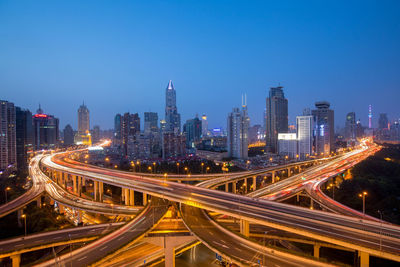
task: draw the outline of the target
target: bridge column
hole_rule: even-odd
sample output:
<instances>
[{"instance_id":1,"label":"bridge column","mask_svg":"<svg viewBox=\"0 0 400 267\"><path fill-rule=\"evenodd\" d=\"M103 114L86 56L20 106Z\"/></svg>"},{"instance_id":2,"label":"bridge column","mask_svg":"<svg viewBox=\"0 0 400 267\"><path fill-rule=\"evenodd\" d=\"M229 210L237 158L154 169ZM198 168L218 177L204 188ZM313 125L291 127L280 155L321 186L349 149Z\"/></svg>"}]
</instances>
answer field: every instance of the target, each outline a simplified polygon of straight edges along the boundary
<instances>
[{"instance_id":1,"label":"bridge column","mask_svg":"<svg viewBox=\"0 0 400 267\"><path fill-rule=\"evenodd\" d=\"M226 183L225 186L225 192L229 192L229 183Z\"/></svg>"},{"instance_id":2,"label":"bridge column","mask_svg":"<svg viewBox=\"0 0 400 267\"><path fill-rule=\"evenodd\" d=\"M78 188L77 194L78 192L78 196L81 196L82 190L82 180L83 178L79 176L77 177L78 179L78 186L77 190Z\"/></svg>"},{"instance_id":3,"label":"bridge column","mask_svg":"<svg viewBox=\"0 0 400 267\"><path fill-rule=\"evenodd\" d=\"M272 173L272 184L275 183L275 177L276 173L274 170Z\"/></svg>"},{"instance_id":4,"label":"bridge column","mask_svg":"<svg viewBox=\"0 0 400 267\"><path fill-rule=\"evenodd\" d=\"M83 179L81 179L82 183L82 186L86 186L86 179L84 177L80 177Z\"/></svg>"},{"instance_id":5,"label":"bridge column","mask_svg":"<svg viewBox=\"0 0 400 267\"><path fill-rule=\"evenodd\" d=\"M128 188L124 188L125 194L124 192L125 200L125 205L130 205L130 199L129 190Z\"/></svg>"},{"instance_id":6,"label":"bridge column","mask_svg":"<svg viewBox=\"0 0 400 267\"><path fill-rule=\"evenodd\" d=\"M232 183L232 191L235 195L236 193L236 189L237 191L236 187L237 183L238 182L234 181Z\"/></svg>"},{"instance_id":7,"label":"bridge column","mask_svg":"<svg viewBox=\"0 0 400 267\"><path fill-rule=\"evenodd\" d=\"M134 206L135 205L134 196L134 190L131 190L130 188L129 193L129 201L131 206Z\"/></svg>"},{"instance_id":8,"label":"bridge column","mask_svg":"<svg viewBox=\"0 0 400 267\"><path fill-rule=\"evenodd\" d=\"M36 200L37 207L40 208L41 208L42 204L42 198L40 195Z\"/></svg>"},{"instance_id":9,"label":"bridge column","mask_svg":"<svg viewBox=\"0 0 400 267\"><path fill-rule=\"evenodd\" d=\"M75 175L71 175L73 176L71 177L73 182L73 193L76 194L77 194L77 178L79 178Z\"/></svg>"},{"instance_id":10,"label":"bridge column","mask_svg":"<svg viewBox=\"0 0 400 267\"><path fill-rule=\"evenodd\" d=\"M314 202L312 198L310 200L310 209L314 209Z\"/></svg>"},{"instance_id":11,"label":"bridge column","mask_svg":"<svg viewBox=\"0 0 400 267\"><path fill-rule=\"evenodd\" d=\"M143 193L143 206L146 206L147 204L147 198L148 198L146 193Z\"/></svg>"},{"instance_id":12,"label":"bridge column","mask_svg":"<svg viewBox=\"0 0 400 267\"><path fill-rule=\"evenodd\" d=\"M104 191L103 182L98 182L98 189L99 201L102 202L103 202L103 193Z\"/></svg>"},{"instance_id":13,"label":"bridge column","mask_svg":"<svg viewBox=\"0 0 400 267\"><path fill-rule=\"evenodd\" d=\"M93 193L94 195L94 200L97 201L98 201L98 181L93 181L94 185Z\"/></svg>"},{"instance_id":14,"label":"bridge column","mask_svg":"<svg viewBox=\"0 0 400 267\"><path fill-rule=\"evenodd\" d=\"M13 255L10 257L12 261L12 267L18 267L20 266L21 258L21 254L15 254L17 255Z\"/></svg>"},{"instance_id":15,"label":"bridge column","mask_svg":"<svg viewBox=\"0 0 400 267\"><path fill-rule=\"evenodd\" d=\"M82 221L82 210L78 210L77 213L77 219L79 225Z\"/></svg>"},{"instance_id":16,"label":"bridge column","mask_svg":"<svg viewBox=\"0 0 400 267\"><path fill-rule=\"evenodd\" d=\"M359 251L360 263L360 267L369 267L369 254L367 252Z\"/></svg>"},{"instance_id":17,"label":"bridge column","mask_svg":"<svg viewBox=\"0 0 400 267\"><path fill-rule=\"evenodd\" d=\"M316 258L319 258L320 256L320 245L314 244L314 252L313 256Z\"/></svg>"},{"instance_id":18,"label":"bridge column","mask_svg":"<svg viewBox=\"0 0 400 267\"><path fill-rule=\"evenodd\" d=\"M286 169L288 170L287 175L288 179L290 177L291 173L291 168Z\"/></svg>"},{"instance_id":19,"label":"bridge column","mask_svg":"<svg viewBox=\"0 0 400 267\"><path fill-rule=\"evenodd\" d=\"M175 252L174 243L172 242L167 242L169 241L165 242L164 252L165 256L165 267L175 267Z\"/></svg>"},{"instance_id":20,"label":"bridge column","mask_svg":"<svg viewBox=\"0 0 400 267\"><path fill-rule=\"evenodd\" d=\"M17 215L18 227L22 227L22 222L21 217L23 213L23 209L19 209L17 212Z\"/></svg>"},{"instance_id":21,"label":"bridge column","mask_svg":"<svg viewBox=\"0 0 400 267\"><path fill-rule=\"evenodd\" d=\"M250 234L249 227L249 222L245 220L241 219L240 222L240 233L245 236L248 237L249 237L249 232Z\"/></svg>"},{"instance_id":22,"label":"bridge column","mask_svg":"<svg viewBox=\"0 0 400 267\"><path fill-rule=\"evenodd\" d=\"M256 189L256 185L257 179L256 178L258 177L254 176L253 179L253 184L252 182L253 190L254 192Z\"/></svg>"}]
</instances>

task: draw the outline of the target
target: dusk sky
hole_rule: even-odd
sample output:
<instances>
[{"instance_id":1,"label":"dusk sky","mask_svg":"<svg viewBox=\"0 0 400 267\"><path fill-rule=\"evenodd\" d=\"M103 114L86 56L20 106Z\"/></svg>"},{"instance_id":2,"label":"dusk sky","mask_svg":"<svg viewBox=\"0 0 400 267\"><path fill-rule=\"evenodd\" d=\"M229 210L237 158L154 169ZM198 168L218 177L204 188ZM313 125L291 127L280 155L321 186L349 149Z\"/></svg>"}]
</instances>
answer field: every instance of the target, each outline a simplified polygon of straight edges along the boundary
<instances>
[{"instance_id":1,"label":"dusk sky","mask_svg":"<svg viewBox=\"0 0 400 267\"><path fill-rule=\"evenodd\" d=\"M327 100L335 111L335 124L343 127L346 113L354 111L363 124L367 124L368 105L373 104L374 126L379 113L386 112L391 120L400 118L400 1L174 1L17 1L0 1L0 99L11 101L17 105L35 112L40 102L45 112L60 118L61 130L67 123L77 128L77 109L84 99L91 113L91 125L99 124L103 128L112 128L114 114L128 112L139 113L142 119L144 111L155 111L164 119L165 91L168 81L172 78L177 94L177 102L182 121L204 113L208 115L210 127L226 127L226 117L233 107L240 107L242 94L246 93L251 124L261 124L269 87L281 84L289 101L289 122L293 123L305 107L314 108L314 101Z\"/></svg>"}]
</instances>

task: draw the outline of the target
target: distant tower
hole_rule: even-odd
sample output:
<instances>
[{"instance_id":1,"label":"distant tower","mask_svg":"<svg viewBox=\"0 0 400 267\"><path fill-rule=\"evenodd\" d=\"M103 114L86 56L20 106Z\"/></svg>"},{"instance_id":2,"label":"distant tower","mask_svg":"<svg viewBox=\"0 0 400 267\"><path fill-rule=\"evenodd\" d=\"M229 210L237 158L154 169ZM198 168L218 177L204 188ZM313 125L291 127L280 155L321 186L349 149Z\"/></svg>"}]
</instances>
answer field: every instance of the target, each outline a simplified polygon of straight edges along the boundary
<instances>
[{"instance_id":1,"label":"distant tower","mask_svg":"<svg viewBox=\"0 0 400 267\"><path fill-rule=\"evenodd\" d=\"M208 134L208 124L207 117L204 113L201 118L202 126L202 137L206 137Z\"/></svg>"},{"instance_id":2,"label":"distant tower","mask_svg":"<svg viewBox=\"0 0 400 267\"><path fill-rule=\"evenodd\" d=\"M181 123L180 115L177 110L176 101L176 92L173 85L171 80L170 80L166 89L166 100L165 115L166 127L166 131L177 133L180 133Z\"/></svg>"},{"instance_id":3,"label":"distant tower","mask_svg":"<svg viewBox=\"0 0 400 267\"><path fill-rule=\"evenodd\" d=\"M228 138L227 144L228 148L228 153L230 157L245 159L248 157L248 130L250 121L247 113L247 109L246 96L243 102L243 95L242 98L242 111L238 108L234 108L232 112L228 116L227 122Z\"/></svg>"},{"instance_id":4,"label":"distant tower","mask_svg":"<svg viewBox=\"0 0 400 267\"><path fill-rule=\"evenodd\" d=\"M368 115L369 121L369 127L371 130L372 126L372 105L369 105L369 111Z\"/></svg>"},{"instance_id":5,"label":"distant tower","mask_svg":"<svg viewBox=\"0 0 400 267\"><path fill-rule=\"evenodd\" d=\"M83 135L89 132L90 128L89 111L83 101L83 104L79 107L78 112L78 133L81 135Z\"/></svg>"}]
</instances>

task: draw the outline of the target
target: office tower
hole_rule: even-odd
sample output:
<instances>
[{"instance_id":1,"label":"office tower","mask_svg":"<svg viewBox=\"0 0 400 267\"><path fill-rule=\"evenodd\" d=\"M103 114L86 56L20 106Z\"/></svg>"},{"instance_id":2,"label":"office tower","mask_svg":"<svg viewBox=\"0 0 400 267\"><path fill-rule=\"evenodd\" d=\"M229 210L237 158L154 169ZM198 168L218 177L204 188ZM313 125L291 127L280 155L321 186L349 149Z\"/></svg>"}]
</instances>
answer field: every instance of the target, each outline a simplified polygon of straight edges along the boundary
<instances>
[{"instance_id":1,"label":"office tower","mask_svg":"<svg viewBox=\"0 0 400 267\"><path fill-rule=\"evenodd\" d=\"M16 107L16 145L17 161L17 165L19 170L26 170L28 163L28 152L33 151L33 134L32 117L32 113L28 110L21 109L20 107Z\"/></svg>"},{"instance_id":2,"label":"office tower","mask_svg":"<svg viewBox=\"0 0 400 267\"><path fill-rule=\"evenodd\" d=\"M278 154L283 156L287 156L290 158L296 158L296 157L298 153L298 145L297 134L295 133L278 133Z\"/></svg>"},{"instance_id":3,"label":"office tower","mask_svg":"<svg viewBox=\"0 0 400 267\"><path fill-rule=\"evenodd\" d=\"M288 133L288 100L284 97L283 87L280 86L276 87L270 87L269 95L266 100L266 148L267 152L277 153L277 141L278 133Z\"/></svg>"},{"instance_id":4,"label":"office tower","mask_svg":"<svg viewBox=\"0 0 400 267\"><path fill-rule=\"evenodd\" d=\"M165 115L166 127L166 131L177 133L180 133L181 123L180 115L177 110L176 101L176 92L173 85L171 80L170 80L166 89L166 100Z\"/></svg>"},{"instance_id":5,"label":"office tower","mask_svg":"<svg viewBox=\"0 0 400 267\"><path fill-rule=\"evenodd\" d=\"M154 132L158 132L158 114L155 112L144 112L144 132L147 133Z\"/></svg>"},{"instance_id":6,"label":"office tower","mask_svg":"<svg viewBox=\"0 0 400 267\"><path fill-rule=\"evenodd\" d=\"M116 147L117 146L121 146L122 144L122 118L121 114L116 114L116 115L114 119L114 136L113 141Z\"/></svg>"},{"instance_id":7,"label":"office tower","mask_svg":"<svg viewBox=\"0 0 400 267\"><path fill-rule=\"evenodd\" d=\"M52 149L56 147L58 143L59 137L59 119L54 117L53 115L44 114L40 106L38 110L37 109L37 114L33 115L33 126L35 145L35 150L46 149Z\"/></svg>"},{"instance_id":8,"label":"office tower","mask_svg":"<svg viewBox=\"0 0 400 267\"><path fill-rule=\"evenodd\" d=\"M313 155L313 148L314 134L313 136L314 130L314 120L313 116L307 115L303 116L297 116L296 119L297 131L298 151L299 157L303 160L308 158L308 156ZM308 111L306 114L310 114Z\"/></svg>"},{"instance_id":9,"label":"office tower","mask_svg":"<svg viewBox=\"0 0 400 267\"><path fill-rule=\"evenodd\" d=\"M140 118L138 114L139 113L131 114L128 112L123 115L121 123L121 130L122 138L123 152L126 157L128 154L128 142L132 145L135 140L137 132L138 133L140 133Z\"/></svg>"},{"instance_id":10,"label":"office tower","mask_svg":"<svg viewBox=\"0 0 400 267\"><path fill-rule=\"evenodd\" d=\"M96 125L95 125L92 130L91 132L92 144L95 145L99 143L100 139L100 126Z\"/></svg>"},{"instance_id":11,"label":"office tower","mask_svg":"<svg viewBox=\"0 0 400 267\"><path fill-rule=\"evenodd\" d=\"M315 153L320 156L325 154L326 156L329 152L334 150L334 111L330 109L330 103L326 101L315 102L316 110L312 110L312 114L314 117L315 122L314 126L315 136Z\"/></svg>"},{"instance_id":12,"label":"office tower","mask_svg":"<svg viewBox=\"0 0 400 267\"><path fill-rule=\"evenodd\" d=\"M195 148L196 144L200 142L202 134L202 122L196 115L196 118L192 119L186 121L183 128L183 132L185 133L186 139L186 146L189 148Z\"/></svg>"},{"instance_id":13,"label":"office tower","mask_svg":"<svg viewBox=\"0 0 400 267\"><path fill-rule=\"evenodd\" d=\"M364 137L364 127L362 125L360 120L359 119L356 123L356 137L358 138L360 138Z\"/></svg>"},{"instance_id":14,"label":"office tower","mask_svg":"<svg viewBox=\"0 0 400 267\"><path fill-rule=\"evenodd\" d=\"M185 156L186 152L186 140L185 135L177 134L176 134L172 132L164 132L162 135L162 157L163 159L180 157L181 156Z\"/></svg>"},{"instance_id":15,"label":"office tower","mask_svg":"<svg viewBox=\"0 0 400 267\"><path fill-rule=\"evenodd\" d=\"M345 124L345 136L346 140L350 141L351 140L355 140L356 138L356 123L355 112L351 112L347 114Z\"/></svg>"},{"instance_id":16,"label":"office tower","mask_svg":"<svg viewBox=\"0 0 400 267\"><path fill-rule=\"evenodd\" d=\"M202 137L204 137L208 136L208 124L207 117L204 113L201 118L201 122L202 122L201 126L202 130Z\"/></svg>"},{"instance_id":17,"label":"office tower","mask_svg":"<svg viewBox=\"0 0 400 267\"><path fill-rule=\"evenodd\" d=\"M89 111L85 104L84 103L79 107L78 112L78 134L82 135L86 135L90 130L90 124Z\"/></svg>"},{"instance_id":18,"label":"office tower","mask_svg":"<svg viewBox=\"0 0 400 267\"><path fill-rule=\"evenodd\" d=\"M67 124L64 129L63 131L64 139L64 144L65 146L69 146L74 144L74 131L71 125L69 124Z\"/></svg>"},{"instance_id":19,"label":"office tower","mask_svg":"<svg viewBox=\"0 0 400 267\"><path fill-rule=\"evenodd\" d=\"M248 130L250 122L247 112L246 100L242 105L242 109L240 112L239 108L234 108L232 112L228 116L227 123L228 135L228 139L227 144L229 157L244 159L248 158Z\"/></svg>"},{"instance_id":20,"label":"office tower","mask_svg":"<svg viewBox=\"0 0 400 267\"><path fill-rule=\"evenodd\" d=\"M257 124L251 127L249 127L248 134L248 143L251 144L255 144L259 142L264 140L265 136L264 135L262 126Z\"/></svg>"},{"instance_id":21,"label":"office tower","mask_svg":"<svg viewBox=\"0 0 400 267\"><path fill-rule=\"evenodd\" d=\"M372 105L369 105L368 119L369 123L369 129L373 128L372 127Z\"/></svg>"},{"instance_id":22,"label":"office tower","mask_svg":"<svg viewBox=\"0 0 400 267\"><path fill-rule=\"evenodd\" d=\"M166 131L167 127L167 124L165 120L160 120L160 131L162 132L166 132L167 130Z\"/></svg>"},{"instance_id":23,"label":"office tower","mask_svg":"<svg viewBox=\"0 0 400 267\"><path fill-rule=\"evenodd\" d=\"M16 116L15 107L13 103L4 100L0 100L0 170L4 170L10 167L16 167L17 163L16 142Z\"/></svg>"},{"instance_id":24,"label":"office tower","mask_svg":"<svg viewBox=\"0 0 400 267\"><path fill-rule=\"evenodd\" d=\"M379 116L378 124L379 128L379 130L387 129L388 127L388 118L386 113L381 113Z\"/></svg>"}]
</instances>

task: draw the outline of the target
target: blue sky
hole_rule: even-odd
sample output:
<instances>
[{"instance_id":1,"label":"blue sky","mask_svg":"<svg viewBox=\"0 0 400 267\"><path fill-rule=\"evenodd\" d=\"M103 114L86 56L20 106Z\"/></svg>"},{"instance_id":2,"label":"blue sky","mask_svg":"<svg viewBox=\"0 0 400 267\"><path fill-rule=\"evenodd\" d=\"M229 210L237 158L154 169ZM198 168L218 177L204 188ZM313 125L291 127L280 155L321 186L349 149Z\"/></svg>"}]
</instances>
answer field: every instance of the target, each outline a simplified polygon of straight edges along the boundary
<instances>
[{"instance_id":1,"label":"blue sky","mask_svg":"<svg viewBox=\"0 0 400 267\"><path fill-rule=\"evenodd\" d=\"M335 111L336 124L343 125L346 113L352 111L366 124L368 105L372 103L375 120L381 112L387 112L390 119L400 118L399 100L400 92L400 1L140 1L0 1L0 99L9 100L34 112L40 102L44 111L60 118L61 128L68 123L77 128L77 108L84 100L91 112L91 125L98 124L103 128L112 128L115 113L139 112L142 118L145 111L157 111L164 118L165 90L169 79L173 80L177 94L178 111L182 114L182 121L204 113L208 115L210 127L226 126L226 115L236 106L241 106L241 93L247 93L249 114L252 124L261 123L268 88L281 84L289 101L289 121L293 123L304 107L312 107L315 101L328 100Z\"/></svg>"}]
</instances>

